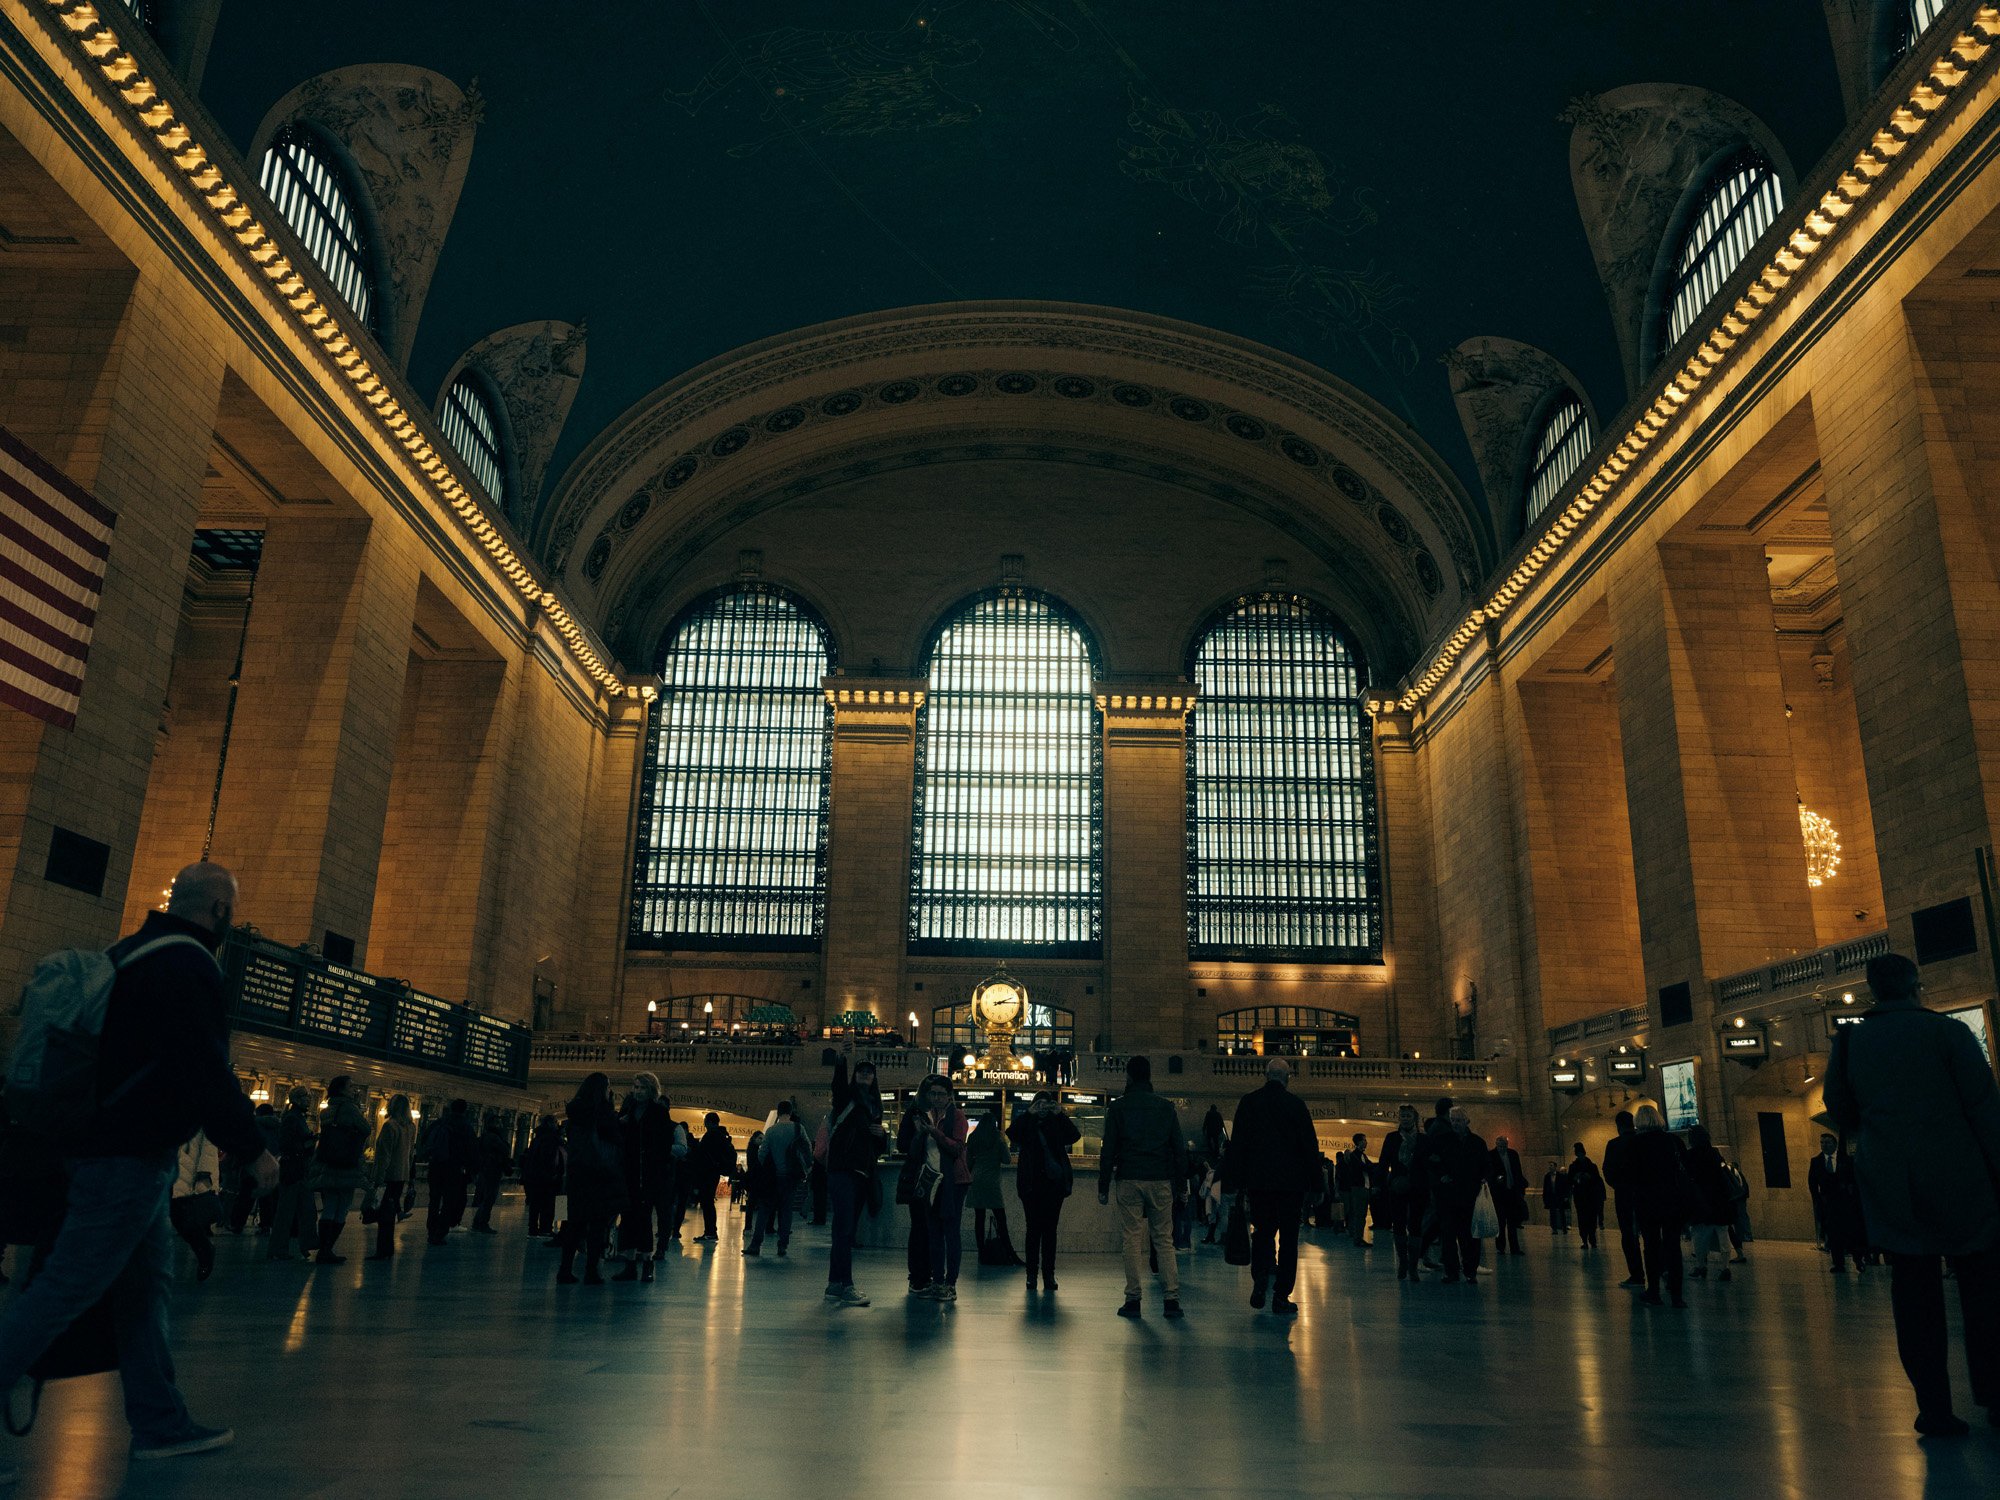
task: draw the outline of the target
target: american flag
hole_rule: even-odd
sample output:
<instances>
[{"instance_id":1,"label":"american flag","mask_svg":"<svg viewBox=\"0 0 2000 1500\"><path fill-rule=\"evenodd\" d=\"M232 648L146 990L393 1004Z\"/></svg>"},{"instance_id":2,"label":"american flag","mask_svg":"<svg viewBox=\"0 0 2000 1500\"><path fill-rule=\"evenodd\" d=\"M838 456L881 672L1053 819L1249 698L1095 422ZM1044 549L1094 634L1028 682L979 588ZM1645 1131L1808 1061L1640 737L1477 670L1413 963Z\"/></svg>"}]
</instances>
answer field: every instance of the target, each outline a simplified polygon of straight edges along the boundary
<instances>
[{"instance_id":1,"label":"american flag","mask_svg":"<svg viewBox=\"0 0 2000 1500\"><path fill-rule=\"evenodd\" d=\"M115 515L4 427L0 427L0 701L64 728L73 728L103 580Z\"/></svg>"}]
</instances>

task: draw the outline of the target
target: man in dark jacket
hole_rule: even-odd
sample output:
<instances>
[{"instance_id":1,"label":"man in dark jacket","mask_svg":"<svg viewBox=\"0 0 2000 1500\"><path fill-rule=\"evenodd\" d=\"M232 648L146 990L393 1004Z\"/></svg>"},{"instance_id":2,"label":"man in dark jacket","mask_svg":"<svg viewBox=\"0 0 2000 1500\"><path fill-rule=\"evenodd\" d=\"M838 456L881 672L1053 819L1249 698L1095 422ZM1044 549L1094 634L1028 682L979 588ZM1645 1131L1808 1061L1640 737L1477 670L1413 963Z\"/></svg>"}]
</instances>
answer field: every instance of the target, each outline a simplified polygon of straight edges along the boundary
<instances>
[{"instance_id":1,"label":"man in dark jacket","mask_svg":"<svg viewBox=\"0 0 2000 1500\"><path fill-rule=\"evenodd\" d=\"M1246 1194L1252 1227L1252 1308L1263 1308L1268 1290L1274 1293L1272 1311L1281 1318L1297 1315L1291 1295L1296 1283L1299 1229L1308 1189L1318 1169L1319 1148L1310 1113L1304 1102L1289 1093L1290 1066L1283 1057L1268 1058L1265 1084L1239 1101L1223 1166L1223 1191Z\"/></svg>"},{"instance_id":2,"label":"man in dark jacket","mask_svg":"<svg viewBox=\"0 0 2000 1500\"><path fill-rule=\"evenodd\" d=\"M1633 1194L1632 1139L1637 1131L1632 1111L1622 1110L1615 1115L1615 1135L1606 1145L1603 1157L1602 1177L1613 1196L1613 1206L1619 1232L1621 1251L1627 1267L1627 1277L1618 1284L1627 1289L1642 1289L1646 1286L1640 1237Z\"/></svg>"},{"instance_id":3,"label":"man in dark jacket","mask_svg":"<svg viewBox=\"0 0 2000 1500\"><path fill-rule=\"evenodd\" d=\"M1180 1318L1178 1267L1173 1235L1174 1210L1187 1176L1187 1145L1173 1104L1152 1090L1150 1059L1141 1054L1127 1058L1127 1088L1107 1109L1100 1165L1099 1202L1109 1204L1115 1178L1126 1280L1125 1298L1118 1315L1130 1318L1140 1317L1142 1277L1146 1269L1148 1230L1163 1287L1165 1316Z\"/></svg>"},{"instance_id":4,"label":"man in dark jacket","mask_svg":"<svg viewBox=\"0 0 2000 1500\"><path fill-rule=\"evenodd\" d=\"M720 1181L734 1169L736 1162L736 1149L731 1136L721 1124L718 1114L711 1111L704 1115L704 1134L696 1148L698 1163L695 1174L695 1186L703 1218L703 1232L696 1243L716 1243L718 1238L715 1200Z\"/></svg>"},{"instance_id":5,"label":"man in dark jacket","mask_svg":"<svg viewBox=\"0 0 2000 1500\"><path fill-rule=\"evenodd\" d=\"M99 1047L98 1111L71 1163L63 1224L45 1265L0 1317L0 1397L5 1394L65 1330L109 1294L134 1459L157 1459L207 1451L230 1443L233 1432L194 1423L175 1384L168 1342L167 1297L174 1275L174 1237L168 1209L179 1147L199 1129L221 1150L242 1158L259 1193L273 1189L278 1172L227 1058L226 992L214 955L234 918L235 878L220 865L191 864L175 878L166 911L149 913L140 930L108 950L120 969L108 1001Z\"/></svg>"},{"instance_id":6,"label":"man in dark jacket","mask_svg":"<svg viewBox=\"0 0 2000 1500\"><path fill-rule=\"evenodd\" d=\"M1502 1232L1496 1241L1496 1255L1507 1253L1518 1255L1523 1253L1520 1240L1520 1227L1527 1217L1526 1196L1527 1184L1519 1154L1511 1147L1506 1136L1498 1136L1489 1155L1487 1178Z\"/></svg>"},{"instance_id":7,"label":"man in dark jacket","mask_svg":"<svg viewBox=\"0 0 2000 1500\"><path fill-rule=\"evenodd\" d=\"M1428 1196L1421 1177L1426 1136L1421 1132L1418 1110L1407 1103L1399 1108L1399 1129L1385 1137L1379 1158L1382 1179L1381 1198L1398 1256L1398 1280L1420 1279L1422 1227Z\"/></svg>"},{"instance_id":8,"label":"man in dark jacket","mask_svg":"<svg viewBox=\"0 0 2000 1500\"><path fill-rule=\"evenodd\" d=\"M2000 1423L2000 1088L1972 1032L1955 1019L1922 1007L1917 966L1902 955L1886 954L1868 961L1867 978L1876 1006L1857 1026L1837 1028L1825 1073L1824 1098L1829 1113L1854 1145L1853 1161L1870 1245L1887 1254L1899 1354L1918 1401L1917 1431L1930 1436L1961 1436L1969 1430L1952 1409L1941 1259L1950 1260L1957 1278L1972 1399Z\"/></svg>"},{"instance_id":9,"label":"man in dark jacket","mask_svg":"<svg viewBox=\"0 0 2000 1500\"><path fill-rule=\"evenodd\" d=\"M1824 1134L1821 1138L1821 1149L1808 1168L1808 1188L1821 1238L1831 1257L1831 1272L1845 1274L1847 1256L1852 1252L1858 1266L1865 1270L1866 1260L1859 1192L1851 1160L1834 1135Z\"/></svg>"},{"instance_id":10,"label":"man in dark jacket","mask_svg":"<svg viewBox=\"0 0 2000 1500\"><path fill-rule=\"evenodd\" d=\"M453 1099L444 1116L433 1125L428 1137L429 1193L426 1223L428 1243L437 1247L448 1243L449 1230L458 1226L466 1210L468 1182L478 1160L477 1138L470 1123L467 1100Z\"/></svg>"},{"instance_id":11,"label":"man in dark jacket","mask_svg":"<svg viewBox=\"0 0 2000 1500\"><path fill-rule=\"evenodd\" d=\"M1426 1137L1424 1173L1437 1217L1445 1284L1462 1280L1475 1286L1482 1242L1471 1234L1471 1219L1479 1189L1486 1181L1489 1154L1485 1141L1469 1129L1469 1116L1461 1106L1449 1111L1447 1129Z\"/></svg>"}]
</instances>

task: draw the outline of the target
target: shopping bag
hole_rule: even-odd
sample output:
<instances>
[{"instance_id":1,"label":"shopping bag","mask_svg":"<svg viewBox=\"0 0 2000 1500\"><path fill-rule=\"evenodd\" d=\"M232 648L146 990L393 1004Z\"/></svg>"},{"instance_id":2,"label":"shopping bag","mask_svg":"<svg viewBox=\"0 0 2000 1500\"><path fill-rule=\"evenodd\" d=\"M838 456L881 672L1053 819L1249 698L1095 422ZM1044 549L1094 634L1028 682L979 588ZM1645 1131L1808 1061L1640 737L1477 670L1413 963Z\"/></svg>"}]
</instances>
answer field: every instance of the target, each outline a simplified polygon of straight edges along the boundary
<instances>
[{"instance_id":1,"label":"shopping bag","mask_svg":"<svg viewBox=\"0 0 2000 1500\"><path fill-rule=\"evenodd\" d=\"M1246 1205L1239 1194L1231 1203L1224 1235L1224 1259L1227 1264L1237 1266L1249 1265L1251 1261L1250 1228Z\"/></svg>"},{"instance_id":2,"label":"shopping bag","mask_svg":"<svg viewBox=\"0 0 2000 1500\"><path fill-rule=\"evenodd\" d=\"M1476 1239L1496 1238L1501 1233L1501 1224L1488 1186L1482 1185L1472 1211L1469 1234Z\"/></svg>"},{"instance_id":3,"label":"shopping bag","mask_svg":"<svg viewBox=\"0 0 2000 1500\"><path fill-rule=\"evenodd\" d=\"M561 1225L567 1222L569 1215L569 1198L566 1193L557 1195L554 1200L552 1224Z\"/></svg>"}]
</instances>

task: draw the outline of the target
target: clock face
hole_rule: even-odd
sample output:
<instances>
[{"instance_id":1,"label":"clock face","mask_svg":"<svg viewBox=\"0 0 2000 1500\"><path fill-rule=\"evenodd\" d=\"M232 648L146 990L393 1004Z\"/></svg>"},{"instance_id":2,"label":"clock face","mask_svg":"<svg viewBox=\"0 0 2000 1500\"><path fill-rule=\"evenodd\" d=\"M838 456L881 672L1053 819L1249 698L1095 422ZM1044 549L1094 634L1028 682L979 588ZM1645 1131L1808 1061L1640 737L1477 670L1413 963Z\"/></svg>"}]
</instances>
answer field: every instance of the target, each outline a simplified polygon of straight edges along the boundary
<instances>
[{"instance_id":1,"label":"clock face","mask_svg":"<svg viewBox=\"0 0 2000 1500\"><path fill-rule=\"evenodd\" d=\"M1003 981L996 981L983 986L975 998L975 1009L980 1019L988 1025L1012 1026L1018 1023L1025 1009L1025 999L1018 987Z\"/></svg>"}]
</instances>

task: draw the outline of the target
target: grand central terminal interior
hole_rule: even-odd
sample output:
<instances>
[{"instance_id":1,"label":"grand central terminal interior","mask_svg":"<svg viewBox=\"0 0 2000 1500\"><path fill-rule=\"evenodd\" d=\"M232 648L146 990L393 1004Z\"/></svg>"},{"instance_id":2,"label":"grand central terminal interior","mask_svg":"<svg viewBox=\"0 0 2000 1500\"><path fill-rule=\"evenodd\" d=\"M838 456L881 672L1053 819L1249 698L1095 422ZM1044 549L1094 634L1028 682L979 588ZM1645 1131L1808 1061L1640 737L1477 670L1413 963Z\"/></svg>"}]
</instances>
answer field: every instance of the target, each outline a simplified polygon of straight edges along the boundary
<instances>
[{"instance_id":1,"label":"grand central terminal interior","mask_svg":"<svg viewBox=\"0 0 2000 1500\"><path fill-rule=\"evenodd\" d=\"M1991 1065L2000 957L2000 8L1975 0L1702 0L1651 8L1551 0L1452 8L1151 0L624 0L603 6L0 0L0 984L13 1120L0 1144L0 1378L17 1374L0 1461L22 1495L511 1494L1595 1494L1686 1470L1727 1496L2000 1494L2000 1114ZM114 1254L89 1173L148 1152L39 1135L48 957L138 934L178 933L205 1010L176 1011L129 947L86 1029L102 1122L126 1016L180 1014L174 1046L227 1015L227 1100L161 1104L201 1128ZM1948 1121L1904 1182L1895 1090ZM149 1414L132 1350L165 1333L168 1428ZM1906 1221L1934 1199L1963 1223L1934 1245Z\"/></svg>"}]
</instances>

